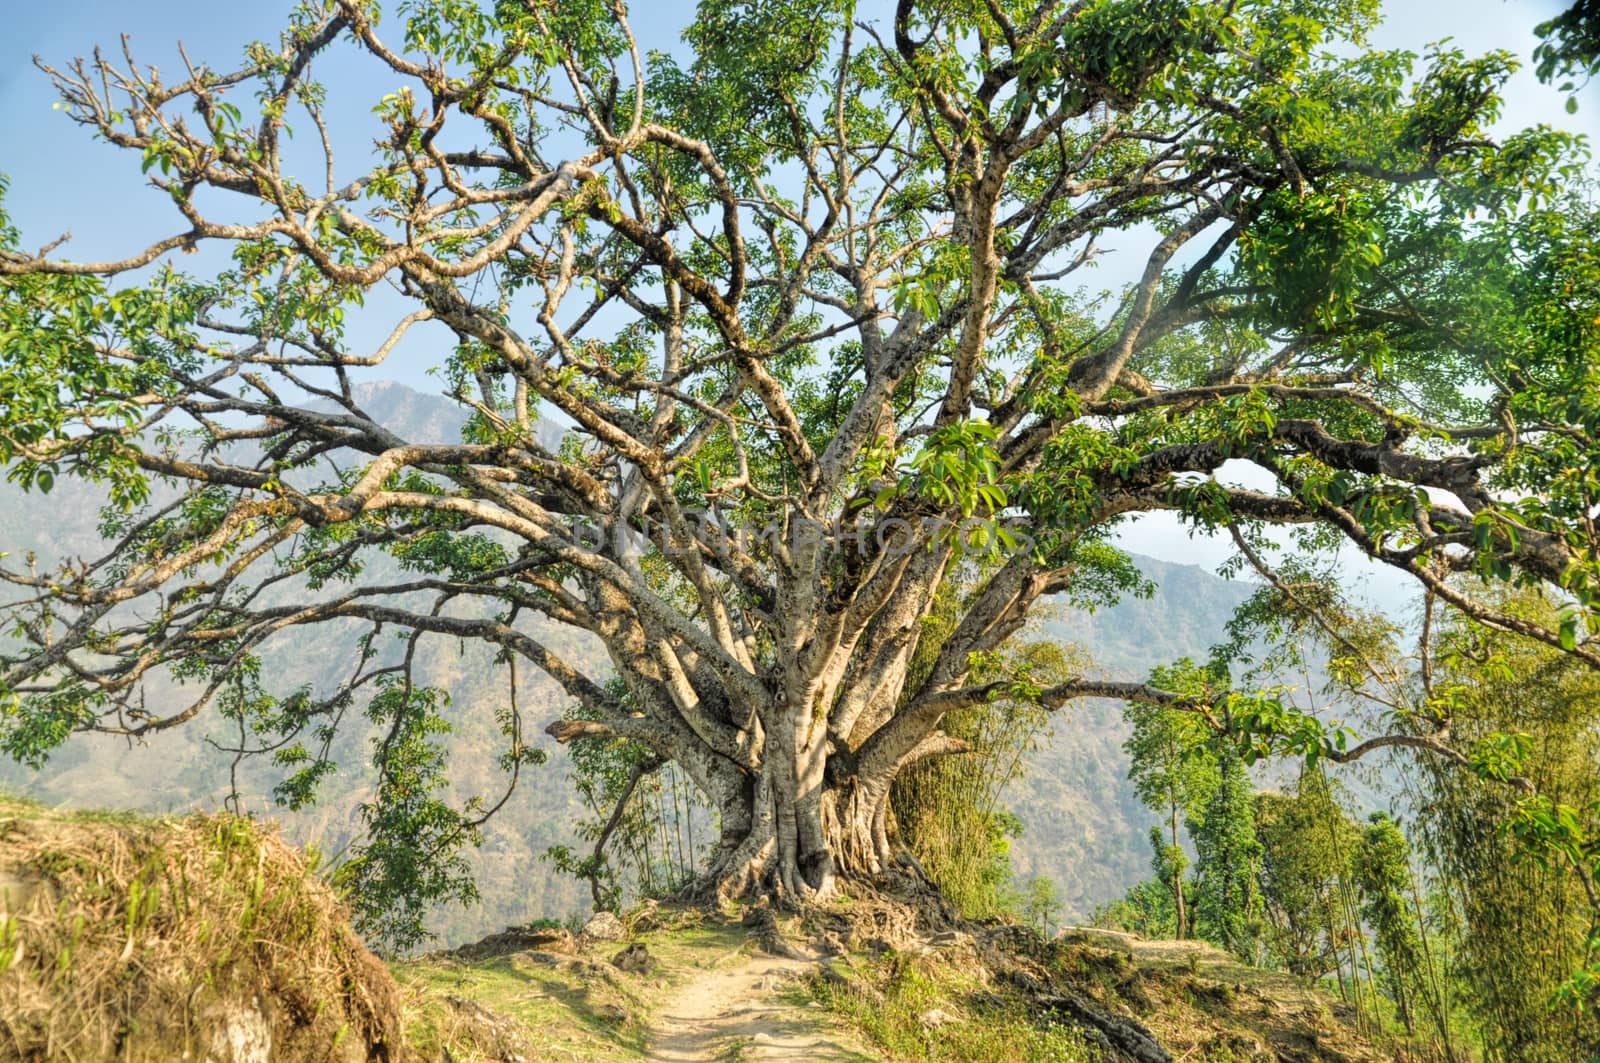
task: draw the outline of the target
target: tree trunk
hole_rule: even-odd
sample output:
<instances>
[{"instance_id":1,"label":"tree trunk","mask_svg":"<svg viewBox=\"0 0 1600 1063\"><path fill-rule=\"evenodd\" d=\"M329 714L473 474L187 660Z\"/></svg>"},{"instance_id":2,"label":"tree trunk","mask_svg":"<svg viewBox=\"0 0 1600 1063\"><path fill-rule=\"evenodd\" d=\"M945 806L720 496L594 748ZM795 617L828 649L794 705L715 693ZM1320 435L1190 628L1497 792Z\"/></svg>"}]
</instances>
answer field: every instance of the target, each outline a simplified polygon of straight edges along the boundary
<instances>
[{"instance_id":1,"label":"tree trunk","mask_svg":"<svg viewBox=\"0 0 1600 1063\"><path fill-rule=\"evenodd\" d=\"M1186 939L1186 915L1183 885L1183 870L1181 865L1175 858L1174 863L1173 884L1175 903L1175 925L1176 937L1180 940ZM1171 843L1175 850L1179 844L1177 808L1175 803L1170 805L1170 821Z\"/></svg>"},{"instance_id":2,"label":"tree trunk","mask_svg":"<svg viewBox=\"0 0 1600 1063\"><path fill-rule=\"evenodd\" d=\"M724 837L720 858L714 860L700 887L723 897L766 895L784 903L817 902L828 898L842 881L867 881L896 865L889 832L888 783L868 787L856 780L812 784L793 771L783 770L780 757L766 760L757 776L738 798L738 808L720 808ZM729 823L745 825L730 836Z\"/></svg>"}]
</instances>

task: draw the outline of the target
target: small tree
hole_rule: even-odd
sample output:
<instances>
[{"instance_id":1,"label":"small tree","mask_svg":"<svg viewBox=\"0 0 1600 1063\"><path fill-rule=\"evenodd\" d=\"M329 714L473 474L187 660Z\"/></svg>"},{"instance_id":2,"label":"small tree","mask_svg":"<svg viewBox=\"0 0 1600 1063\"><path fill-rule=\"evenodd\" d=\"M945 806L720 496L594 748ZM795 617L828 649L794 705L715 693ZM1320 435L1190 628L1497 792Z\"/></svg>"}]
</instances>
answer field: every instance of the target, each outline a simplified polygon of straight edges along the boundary
<instances>
[{"instance_id":1,"label":"small tree","mask_svg":"<svg viewBox=\"0 0 1600 1063\"><path fill-rule=\"evenodd\" d=\"M1042 936L1049 937L1056 926L1062 903L1053 880L1044 875L1033 875L1028 878L1016 901L1017 912L1024 924L1032 928Z\"/></svg>"},{"instance_id":2,"label":"small tree","mask_svg":"<svg viewBox=\"0 0 1600 1063\"><path fill-rule=\"evenodd\" d=\"M1129 776L1141 801L1164 817L1166 836L1158 826L1151 830L1154 875L1172 891L1176 936L1182 939L1192 928L1185 895L1184 872L1189 864L1180 839L1180 823L1197 817L1218 784L1218 767L1210 727L1194 713L1157 705L1133 704L1127 711L1133 730L1123 747L1130 756ZM1187 658L1171 666L1154 670L1150 684L1200 700L1212 700L1217 694L1214 684L1226 689L1226 675L1197 667Z\"/></svg>"},{"instance_id":3,"label":"small tree","mask_svg":"<svg viewBox=\"0 0 1600 1063\"><path fill-rule=\"evenodd\" d=\"M1242 760L1232 748L1224 746L1217 754L1218 782L1199 815L1188 823L1196 848L1195 924L1198 934L1250 962L1256 959L1260 906L1257 884L1263 848L1255 833L1254 790Z\"/></svg>"},{"instance_id":4,"label":"small tree","mask_svg":"<svg viewBox=\"0 0 1600 1063\"><path fill-rule=\"evenodd\" d=\"M1429 981L1420 927L1412 901L1418 894L1411 863L1410 847L1396 823L1386 812L1373 812L1351 860L1354 876L1361 898L1361 913L1372 933L1375 947L1397 1014L1409 1033L1416 1030L1418 1007L1432 1007L1442 1029L1439 1002L1429 999Z\"/></svg>"},{"instance_id":5,"label":"small tree","mask_svg":"<svg viewBox=\"0 0 1600 1063\"><path fill-rule=\"evenodd\" d=\"M1264 944L1269 960L1300 976L1316 979L1341 970L1341 955L1350 935L1363 932L1344 918L1339 893L1341 879L1350 874L1350 855L1356 847L1359 832L1339 805L1324 774L1310 768L1301 773L1293 797L1264 793L1256 796L1256 833L1263 847L1259 881L1264 927Z\"/></svg>"}]
</instances>

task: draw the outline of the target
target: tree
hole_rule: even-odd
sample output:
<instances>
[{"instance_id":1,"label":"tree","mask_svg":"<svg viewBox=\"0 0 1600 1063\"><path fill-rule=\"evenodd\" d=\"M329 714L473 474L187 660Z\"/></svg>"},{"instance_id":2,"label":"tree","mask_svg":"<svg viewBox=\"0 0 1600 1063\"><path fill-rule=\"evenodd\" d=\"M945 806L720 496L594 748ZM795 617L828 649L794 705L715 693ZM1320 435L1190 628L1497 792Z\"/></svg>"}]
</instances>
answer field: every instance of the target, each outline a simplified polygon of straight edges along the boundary
<instances>
[{"instance_id":1,"label":"tree","mask_svg":"<svg viewBox=\"0 0 1600 1063\"><path fill-rule=\"evenodd\" d=\"M1432 1008L1437 1029L1445 1029L1441 1002L1429 996L1431 985L1418 914L1413 905L1418 893L1412 868L1410 846L1394 820L1385 812L1373 812L1351 860L1354 876L1361 895L1361 915L1371 929L1375 947L1400 1019L1409 1033L1415 1031L1419 1006Z\"/></svg>"},{"instance_id":2,"label":"tree","mask_svg":"<svg viewBox=\"0 0 1600 1063\"><path fill-rule=\"evenodd\" d=\"M1218 771L1211 730L1197 714L1153 704L1132 704L1127 714L1134 730L1123 744L1130 757L1129 776L1141 801L1165 817L1168 835L1163 839L1161 827L1152 827L1153 866L1157 880L1167 885L1172 894L1176 937L1182 939L1191 929L1183 886L1187 860L1180 838L1180 823L1198 816L1218 784ZM1152 673L1150 683L1160 689L1208 700L1219 677L1184 660ZM1227 686L1224 672L1220 685Z\"/></svg>"},{"instance_id":3,"label":"tree","mask_svg":"<svg viewBox=\"0 0 1600 1063\"><path fill-rule=\"evenodd\" d=\"M1130 931L1151 939L1176 938L1178 933L1171 889L1165 883L1155 880L1141 880L1129 889L1123 897L1102 906L1093 913L1091 922L1093 926Z\"/></svg>"},{"instance_id":4,"label":"tree","mask_svg":"<svg viewBox=\"0 0 1600 1063\"><path fill-rule=\"evenodd\" d=\"M1465 621L1447 623L1433 651L1431 681L1439 697L1450 701L1456 729L1464 742L1476 744L1485 757L1509 753L1516 759L1503 767L1529 780L1529 792L1491 779L1429 766L1418 777L1416 840L1453 904L1460 922L1455 967L1487 1055L1543 1063L1592 1057L1600 1048L1600 1022L1593 1008L1552 1009L1552 1001L1576 971L1596 962L1591 944L1595 857L1581 858L1585 840L1595 854L1600 821L1600 679L1556 651L1533 646ZM1541 596L1525 590L1508 596L1502 605L1536 618L1552 619L1559 610ZM1561 826L1566 841L1557 849L1535 828Z\"/></svg>"},{"instance_id":5,"label":"tree","mask_svg":"<svg viewBox=\"0 0 1600 1063\"><path fill-rule=\"evenodd\" d=\"M1027 885L1021 890L1017 900L1018 913L1024 924L1032 928L1042 936L1048 937L1053 932L1062 904L1053 881L1046 875L1033 875L1027 881Z\"/></svg>"},{"instance_id":6,"label":"tree","mask_svg":"<svg viewBox=\"0 0 1600 1063\"><path fill-rule=\"evenodd\" d=\"M1255 961L1260 915L1258 880L1263 848L1255 832L1254 789L1243 763L1235 751L1226 747L1218 754L1218 782L1200 814L1188 824L1197 852L1194 897L1195 923L1198 934L1248 961Z\"/></svg>"},{"instance_id":7,"label":"tree","mask_svg":"<svg viewBox=\"0 0 1600 1063\"><path fill-rule=\"evenodd\" d=\"M1269 962L1281 965L1294 974L1316 980L1332 973L1343 979L1342 967L1351 935L1363 932L1346 917L1339 891L1350 870L1350 857L1356 846L1358 832L1334 798L1328 781L1320 771L1303 771L1293 796L1265 793L1256 795L1257 835L1263 847L1259 883L1263 909L1264 943Z\"/></svg>"},{"instance_id":8,"label":"tree","mask_svg":"<svg viewBox=\"0 0 1600 1063\"><path fill-rule=\"evenodd\" d=\"M716 810L720 834L702 886L806 900L901 867L889 807L892 783L909 764L964 748L940 723L954 712L1004 697L1052 708L1088 695L1182 707L1268 751L1345 757L1402 744L1449 756L1448 729L1401 730L1354 745L1268 694L1230 693L1214 704L1140 683L974 676L1048 595L1104 601L1130 588L1129 567L1104 541L1119 521L1174 510L1202 529L1289 522L1342 537L1478 617L1600 664L1590 636L1600 567L1580 469L1594 469L1593 254L1559 188L1579 180L1569 137L1543 128L1495 142L1484 132L1511 59L1348 50L1377 16L1374 0L898 4L882 22L857 23L852 4L701 3L683 60L638 46L620 3L411 0L383 20L369 0L306 0L277 44L252 44L236 69L193 64L169 81L123 54L45 68L72 119L133 157L179 218L171 235L114 260L73 261L59 240L32 250L0 219L0 454L12 479L43 492L69 474L105 484L107 553L45 572L12 568L14 647L0 661L1 744L35 764L76 730L144 737L200 715L283 628L317 626L356 647L349 681L315 697L259 682L252 747L285 763L284 801L307 802L332 767L323 736L381 676L408 676L407 656L376 636L487 640L552 677L588 718L557 721L555 737L624 736L683 769ZM405 439L362 409L351 380L433 349L444 389L473 416L461 441ZM1579 607L1559 630L1498 613L1447 581L1459 569L1559 584ZM980 579L915 687L906 678L940 585L970 564ZM1104 303L1069 287L1110 247L1138 257L1137 279ZM335 56L396 87L374 102L314 78ZM177 670L193 696L179 706L141 702L145 681ZM336 137L335 109L377 115L378 142ZM606 653L598 668L560 649L559 629L585 631ZM378 727L413 734L424 702L407 696ZM1246 461L1273 486L1245 486L1219 472ZM527 749L508 719L509 758Z\"/></svg>"}]
</instances>

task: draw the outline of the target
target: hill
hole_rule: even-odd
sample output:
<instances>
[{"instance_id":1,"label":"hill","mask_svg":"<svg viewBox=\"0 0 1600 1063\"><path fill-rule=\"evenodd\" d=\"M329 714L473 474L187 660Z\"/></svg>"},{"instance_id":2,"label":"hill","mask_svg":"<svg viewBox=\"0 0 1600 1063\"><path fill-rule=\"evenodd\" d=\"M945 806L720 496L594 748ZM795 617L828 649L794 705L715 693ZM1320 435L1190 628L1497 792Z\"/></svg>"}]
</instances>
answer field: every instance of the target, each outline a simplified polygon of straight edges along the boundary
<instances>
[{"instance_id":1,"label":"hill","mask_svg":"<svg viewBox=\"0 0 1600 1063\"><path fill-rule=\"evenodd\" d=\"M1026 772L1002 797L1024 824L1023 834L1011 844L1012 861L1020 875L1047 875L1056 885L1068 922L1083 918L1097 906L1123 895L1130 885L1149 875L1148 827L1156 820L1140 803L1127 777L1128 757L1121 745L1131 731L1118 703L1096 700L1073 703L1058 714L1051 731L1028 756ZM1238 603L1251 592L1249 585L1229 582L1197 566L1177 564L1136 556L1139 568L1157 587L1149 599L1127 598L1110 608L1090 613L1057 604L1038 628L1044 637L1080 645L1099 670L1116 679L1145 679L1153 667L1185 656L1204 658Z\"/></svg>"}]
</instances>

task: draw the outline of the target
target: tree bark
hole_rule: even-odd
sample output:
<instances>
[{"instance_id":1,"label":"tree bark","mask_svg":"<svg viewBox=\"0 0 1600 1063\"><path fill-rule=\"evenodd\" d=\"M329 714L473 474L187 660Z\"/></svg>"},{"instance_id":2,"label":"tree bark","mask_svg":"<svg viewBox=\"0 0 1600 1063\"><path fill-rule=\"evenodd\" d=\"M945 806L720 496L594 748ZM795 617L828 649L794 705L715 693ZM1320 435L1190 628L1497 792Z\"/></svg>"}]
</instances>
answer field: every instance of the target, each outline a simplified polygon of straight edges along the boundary
<instances>
[{"instance_id":1,"label":"tree bark","mask_svg":"<svg viewBox=\"0 0 1600 1063\"><path fill-rule=\"evenodd\" d=\"M805 787L799 773L783 770L780 757L767 760L749 786L730 805L719 805L724 843L698 889L726 898L766 895L781 903L819 902L830 896L843 882L866 883L897 865L889 827L888 780L868 786L854 779Z\"/></svg>"}]
</instances>

